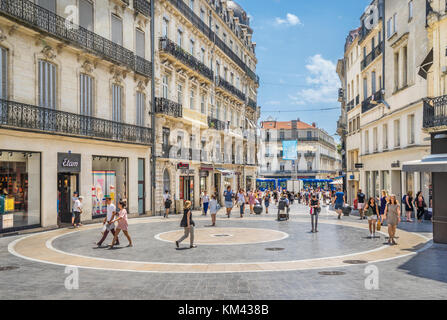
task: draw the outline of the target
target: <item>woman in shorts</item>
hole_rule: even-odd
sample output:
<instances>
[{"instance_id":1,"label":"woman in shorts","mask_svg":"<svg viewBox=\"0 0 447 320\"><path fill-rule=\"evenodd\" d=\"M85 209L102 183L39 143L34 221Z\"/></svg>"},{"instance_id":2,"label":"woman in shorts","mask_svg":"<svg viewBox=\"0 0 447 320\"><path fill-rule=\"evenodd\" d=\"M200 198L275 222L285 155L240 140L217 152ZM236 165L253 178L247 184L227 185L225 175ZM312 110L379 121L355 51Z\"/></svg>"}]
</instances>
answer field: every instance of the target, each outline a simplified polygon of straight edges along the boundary
<instances>
[{"instance_id":1,"label":"woman in shorts","mask_svg":"<svg viewBox=\"0 0 447 320\"><path fill-rule=\"evenodd\" d=\"M374 238L375 236L376 227L377 219L380 219L379 211L378 206L374 197L370 197L367 204L365 206L364 213L368 220L369 225L370 237L370 238Z\"/></svg>"}]
</instances>

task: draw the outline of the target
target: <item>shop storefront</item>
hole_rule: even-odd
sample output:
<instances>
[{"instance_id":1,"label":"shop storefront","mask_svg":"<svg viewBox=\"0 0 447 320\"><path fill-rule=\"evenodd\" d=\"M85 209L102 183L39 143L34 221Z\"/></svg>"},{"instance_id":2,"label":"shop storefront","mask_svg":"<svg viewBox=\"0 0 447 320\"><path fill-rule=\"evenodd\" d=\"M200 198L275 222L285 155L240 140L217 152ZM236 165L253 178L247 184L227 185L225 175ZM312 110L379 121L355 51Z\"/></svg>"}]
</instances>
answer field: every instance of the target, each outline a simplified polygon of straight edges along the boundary
<instances>
[{"instance_id":1,"label":"shop storefront","mask_svg":"<svg viewBox=\"0 0 447 320\"><path fill-rule=\"evenodd\" d=\"M253 181L253 177L251 176L246 176L246 178L245 187L246 191L250 191L252 188Z\"/></svg>"},{"instance_id":2,"label":"shop storefront","mask_svg":"<svg viewBox=\"0 0 447 320\"><path fill-rule=\"evenodd\" d=\"M201 194L205 191L210 192L208 184L208 181L210 174L213 170L212 168L202 167L201 166L199 174L200 184L200 194Z\"/></svg>"},{"instance_id":3,"label":"shop storefront","mask_svg":"<svg viewBox=\"0 0 447 320\"><path fill-rule=\"evenodd\" d=\"M117 205L120 200L128 201L128 159L119 157L107 156L93 156L92 167L92 219L103 217L107 214L107 207L105 201L105 196L108 195L112 198L112 202ZM126 204L129 208L129 203Z\"/></svg>"},{"instance_id":4,"label":"shop storefront","mask_svg":"<svg viewBox=\"0 0 447 320\"><path fill-rule=\"evenodd\" d=\"M179 188L180 186L179 195L179 199L185 201L191 201L193 205L194 203L194 170L190 169L189 164L181 163L177 164L177 169L180 170L180 175Z\"/></svg>"},{"instance_id":5,"label":"shop storefront","mask_svg":"<svg viewBox=\"0 0 447 320\"><path fill-rule=\"evenodd\" d=\"M0 150L0 233L41 226L41 206L40 202L41 196L41 153L4 150Z\"/></svg>"},{"instance_id":6,"label":"shop storefront","mask_svg":"<svg viewBox=\"0 0 447 320\"><path fill-rule=\"evenodd\" d=\"M58 153L57 157L58 179L57 177L58 195L58 221L64 223L71 223L72 218L73 194L78 191L81 195L79 176L81 169L81 154L63 153Z\"/></svg>"}]
</instances>

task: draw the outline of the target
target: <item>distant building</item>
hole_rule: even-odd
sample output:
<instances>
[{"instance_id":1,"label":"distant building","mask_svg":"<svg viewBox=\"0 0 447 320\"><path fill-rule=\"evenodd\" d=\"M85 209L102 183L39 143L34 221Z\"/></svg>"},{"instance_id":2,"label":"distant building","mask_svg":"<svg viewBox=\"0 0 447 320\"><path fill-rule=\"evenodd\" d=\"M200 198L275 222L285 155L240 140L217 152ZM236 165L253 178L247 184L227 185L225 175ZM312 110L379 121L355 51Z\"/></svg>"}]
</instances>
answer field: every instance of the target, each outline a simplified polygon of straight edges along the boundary
<instances>
[{"instance_id":1,"label":"distant building","mask_svg":"<svg viewBox=\"0 0 447 320\"><path fill-rule=\"evenodd\" d=\"M341 168L341 161L337 151L337 145L333 137L323 130L316 127L315 122L311 125L303 122L298 119L284 122L270 120L261 123L261 136L262 142L260 148L261 155L260 172L260 176L264 178L275 178L290 179L294 178L323 179L334 178L338 176ZM297 160L283 160L283 141L290 141L297 140Z\"/></svg>"}]
</instances>

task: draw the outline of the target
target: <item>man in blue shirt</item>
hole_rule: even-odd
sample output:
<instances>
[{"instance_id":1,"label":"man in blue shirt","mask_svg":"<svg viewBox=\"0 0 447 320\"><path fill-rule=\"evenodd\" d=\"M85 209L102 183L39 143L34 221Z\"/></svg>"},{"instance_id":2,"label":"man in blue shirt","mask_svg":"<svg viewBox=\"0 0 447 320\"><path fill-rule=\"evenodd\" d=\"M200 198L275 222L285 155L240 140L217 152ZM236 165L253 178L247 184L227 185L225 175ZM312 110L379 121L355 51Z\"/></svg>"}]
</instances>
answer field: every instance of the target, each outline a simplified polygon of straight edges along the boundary
<instances>
[{"instance_id":1,"label":"man in blue shirt","mask_svg":"<svg viewBox=\"0 0 447 320\"><path fill-rule=\"evenodd\" d=\"M335 204L335 209L338 214L338 219L341 219L342 211L343 208L345 203L345 196L341 189L338 189L338 191L335 195L334 199L333 204Z\"/></svg>"},{"instance_id":2,"label":"man in blue shirt","mask_svg":"<svg viewBox=\"0 0 447 320\"><path fill-rule=\"evenodd\" d=\"M233 208L233 201L234 195L231 189L231 186L228 186L226 191L224 193L225 205L228 218L230 218L231 211Z\"/></svg>"}]
</instances>

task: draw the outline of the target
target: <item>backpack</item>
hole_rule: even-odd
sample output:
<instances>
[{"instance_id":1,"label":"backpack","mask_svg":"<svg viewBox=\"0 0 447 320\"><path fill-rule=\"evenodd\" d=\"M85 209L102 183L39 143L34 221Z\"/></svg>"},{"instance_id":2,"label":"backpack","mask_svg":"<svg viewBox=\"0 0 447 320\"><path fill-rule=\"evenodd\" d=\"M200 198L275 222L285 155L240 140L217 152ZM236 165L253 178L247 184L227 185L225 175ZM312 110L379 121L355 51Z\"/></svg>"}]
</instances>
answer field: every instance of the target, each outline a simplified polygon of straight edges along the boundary
<instances>
[{"instance_id":1,"label":"backpack","mask_svg":"<svg viewBox=\"0 0 447 320\"><path fill-rule=\"evenodd\" d=\"M280 210L285 210L287 203L284 199L282 199L279 201L278 208Z\"/></svg>"},{"instance_id":2,"label":"backpack","mask_svg":"<svg viewBox=\"0 0 447 320\"><path fill-rule=\"evenodd\" d=\"M402 198L402 203L405 203L406 201L407 194L406 196L405 194Z\"/></svg>"}]
</instances>

